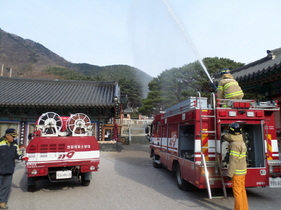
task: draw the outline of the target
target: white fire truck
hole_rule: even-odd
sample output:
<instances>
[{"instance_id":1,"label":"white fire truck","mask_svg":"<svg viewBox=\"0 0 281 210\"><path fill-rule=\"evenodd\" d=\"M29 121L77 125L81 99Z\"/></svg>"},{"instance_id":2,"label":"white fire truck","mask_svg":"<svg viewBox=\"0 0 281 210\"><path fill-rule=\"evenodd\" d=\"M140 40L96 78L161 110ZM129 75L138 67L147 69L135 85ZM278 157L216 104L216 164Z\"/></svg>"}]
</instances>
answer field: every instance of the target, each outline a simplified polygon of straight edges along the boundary
<instances>
[{"instance_id":1,"label":"white fire truck","mask_svg":"<svg viewBox=\"0 0 281 210\"><path fill-rule=\"evenodd\" d=\"M178 187L183 190L191 190L195 188L204 189L208 189L209 198L213 198L211 189L215 188L219 188L223 189L224 198L227 198L226 188L230 188L232 184L226 178L226 172L228 165L225 159L227 151L228 143L223 141L222 136L227 132L229 123L238 122L242 128L244 140L248 148L247 155L247 164L246 187L281 187L281 164L276 133L274 113L279 112L279 107L275 101L260 102L253 100L236 100L216 99L213 92L211 96L210 104L207 104L207 98L201 97L199 92L196 97L191 97L184 101L165 110L166 111L155 116L151 126L147 128L147 136L150 142L150 154L155 168L165 166L168 170L176 172L176 178Z\"/></svg>"},{"instance_id":2,"label":"white fire truck","mask_svg":"<svg viewBox=\"0 0 281 210\"><path fill-rule=\"evenodd\" d=\"M36 124L36 130L34 131L32 139L26 149L26 156L27 158L26 167L28 182L27 191L36 191L36 182L41 179L47 178L52 182L57 182L68 181L76 179L80 179L82 186L88 186L92 177L92 172L97 171L100 160L100 154L98 142L94 136L92 136L92 129L91 122L88 116L82 113L73 114L68 117L63 117L53 112L47 112L40 116Z\"/></svg>"}]
</instances>

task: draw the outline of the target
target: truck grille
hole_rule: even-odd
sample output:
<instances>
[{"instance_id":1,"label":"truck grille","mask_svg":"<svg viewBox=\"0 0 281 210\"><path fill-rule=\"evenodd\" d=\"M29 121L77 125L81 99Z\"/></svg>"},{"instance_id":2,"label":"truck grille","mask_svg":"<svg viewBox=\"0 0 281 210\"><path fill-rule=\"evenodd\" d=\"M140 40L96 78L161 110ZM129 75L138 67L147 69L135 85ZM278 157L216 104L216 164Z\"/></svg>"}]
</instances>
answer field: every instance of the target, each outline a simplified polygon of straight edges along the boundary
<instances>
[{"instance_id":1,"label":"truck grille","mask_svg":"<svg viewBox=\"0 0 281 210\"><path fill-rule=\"evenodd\" d=\"M41 144L39 148L39 152L41 153L54 152L65 152L66 146L65 144Z\"/></svg>"}]
</instances>

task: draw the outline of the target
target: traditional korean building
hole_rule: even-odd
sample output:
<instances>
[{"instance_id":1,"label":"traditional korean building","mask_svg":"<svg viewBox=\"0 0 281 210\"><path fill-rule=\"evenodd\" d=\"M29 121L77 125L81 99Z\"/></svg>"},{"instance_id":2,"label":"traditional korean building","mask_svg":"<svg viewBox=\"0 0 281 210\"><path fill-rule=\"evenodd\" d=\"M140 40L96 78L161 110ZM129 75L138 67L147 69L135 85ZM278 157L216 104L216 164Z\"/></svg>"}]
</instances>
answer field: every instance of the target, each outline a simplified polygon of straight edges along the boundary
<instances>
[{"instance_id":1,"label":"traditional korean building","mask_svg":"<svg viewBox=\"0 0 281 210\"><path fill-rule=\"evenodd\" d=\"M232 70L231 73L234 77L239 83L245 94L246 93L256 93L260 94L264 96L266 100L274 100L278 101L278 104L281 105L281 48L273 50L266 50L266 56L254 62L248 64L244 66L237 69ZM276 125L277 129L281 129L281 119L280 112L276 112L276 120L277 118Z\"/></svg>"},{"instance_id":2,"label":"traditional korean building","mask_svg":"<svg viewBox=\"0 0 281 210\"><path fill-rule=\"evenodd\" d=\"M90 118L93 126L93 133L100 141L102 138L102 125L108 123L108 121L116 115L116 109L119 105L119 101L120 91L117 82L113 81L108 82L86 81L47 80L39 79L12 78L8 77L0 77L0 135L4 135L5 130L8 128L14 128L19 132L18 140L20 145L25 146L28 144L28 134L33 132L36 121L43 113L50 112L56 113L60 116L69 116L76 113L84 113Z\"/></svg>"}]
</instances>

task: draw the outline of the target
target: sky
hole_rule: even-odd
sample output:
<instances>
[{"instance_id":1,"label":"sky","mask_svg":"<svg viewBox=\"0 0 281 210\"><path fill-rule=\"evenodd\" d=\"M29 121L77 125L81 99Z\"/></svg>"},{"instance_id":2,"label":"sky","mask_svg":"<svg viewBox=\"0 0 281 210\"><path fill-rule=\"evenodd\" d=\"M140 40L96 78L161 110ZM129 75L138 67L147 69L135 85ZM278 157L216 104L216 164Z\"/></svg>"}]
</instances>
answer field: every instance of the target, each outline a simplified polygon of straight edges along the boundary
<instances>
[{"instance_id":1,"label":"sky","mask_svg":"<svg viewBox=\"0 0 281 210\"><path fill-rule=\"evenodd\" d=\"M73 63L88 63L94 65L103 66L121 64L128 65L139 69L156 78L164 71L173 68L178 68L195 61L208 57L226 58L246 64L260 59L266 56L266 51L281 48L281 0L275 0L136 0L0 0L0 28L5 31L19 36L25 39L29 39L41 44L58 55Z\"/></svg>"}]
</instances>

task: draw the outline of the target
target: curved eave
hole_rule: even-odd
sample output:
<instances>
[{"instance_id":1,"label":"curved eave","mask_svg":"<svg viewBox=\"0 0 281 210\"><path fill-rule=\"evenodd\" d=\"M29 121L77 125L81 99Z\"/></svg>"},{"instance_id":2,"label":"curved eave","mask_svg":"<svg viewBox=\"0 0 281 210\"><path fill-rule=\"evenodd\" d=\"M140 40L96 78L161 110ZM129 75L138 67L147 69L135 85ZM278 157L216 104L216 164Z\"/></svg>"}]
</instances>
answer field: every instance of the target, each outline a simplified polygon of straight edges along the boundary
<instances>
[{"instance_id":1,"label":"curved eave","mask_svg":"<svg viewBox=\"0 0 281 210\"><path fill-rule=\"evenodd\" d=\"M108 104L102 104L104 103L98 104L41 104L23 103L0 103L0 107L30 107L28 108L37 107L49 107L66 108L94 108L107 107L111 108L114 107L114 103Z\"/></svg>"}]
</instances>

